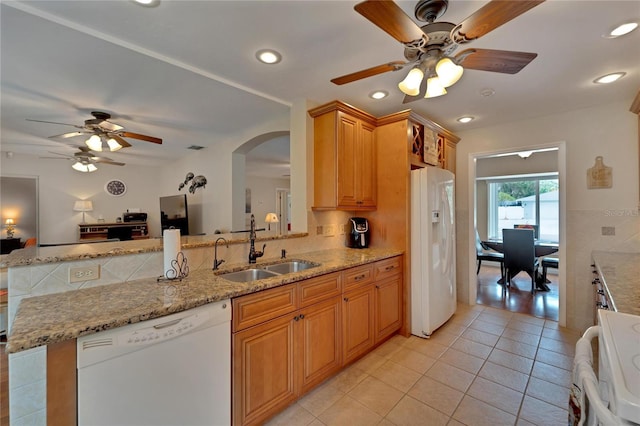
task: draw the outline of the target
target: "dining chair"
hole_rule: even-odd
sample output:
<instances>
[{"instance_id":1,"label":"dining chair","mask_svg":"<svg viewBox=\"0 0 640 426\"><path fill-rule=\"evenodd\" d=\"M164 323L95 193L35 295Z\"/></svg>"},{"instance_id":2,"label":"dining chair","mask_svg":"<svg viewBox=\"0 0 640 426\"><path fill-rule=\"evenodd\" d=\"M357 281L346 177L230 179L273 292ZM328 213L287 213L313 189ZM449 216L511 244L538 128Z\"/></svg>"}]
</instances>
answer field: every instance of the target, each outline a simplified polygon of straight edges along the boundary
<instances>
[{"instance_id":1,"label":"dining chair","mask_svg":"<svg viewBox=\"0 0 640 426\"><path fill-rule=\"evenodd\" d=\"M497 262L500 264L501 276L504 279L504 254L495 251L487 250L483 245L476 229L476 240L477 262L477 275L480 271L482 260L489 261Z\"/></svg>"},{"instance_id":2,"label":"dining chair","mask_svg":"<svg viewBox=\"0 0 640 426\"><path fill-rule=\"evenodd\" d=\"M536 279L539 262L535 255L534 236L534 230L530 229L503 229L503 247L505 271L506 280L504 285L509 286L513 277L522 271L526 272L531 278L531 292L534 293L536 288Z\"/></svg>"},{"instance_id":3,"label":"dining chair","mask_svg":"<svg viewBox=\"0 0 640 426\"><path fill-rule=\"evenodd\" d=\"M558 269L559 265L559 259L555 257L546 257L544 258L543 258L541 263L542 269L542 282L545 283L551 282L547 279L547 272L548 268L551 268Z\"/></svg>"}]
</instances>

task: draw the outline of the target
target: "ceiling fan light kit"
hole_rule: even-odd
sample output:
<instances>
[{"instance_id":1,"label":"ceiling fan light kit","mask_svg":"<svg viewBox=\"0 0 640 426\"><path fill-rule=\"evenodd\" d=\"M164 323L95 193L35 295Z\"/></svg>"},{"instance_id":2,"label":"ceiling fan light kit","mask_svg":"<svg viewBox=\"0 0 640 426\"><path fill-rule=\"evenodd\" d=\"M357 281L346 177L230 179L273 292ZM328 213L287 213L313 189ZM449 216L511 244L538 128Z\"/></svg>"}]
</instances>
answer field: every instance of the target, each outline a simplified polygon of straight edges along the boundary
<instances>
[{"instance_id":1,"label":"ceiling fan light kit","mask_svg":"<svg viewBox=\"0 0 640 426\"><path fill-rule=\"evenodd\" d=\"M90 163L86 163L79 161L78 161L72 165L72 168L77 171L82 172L92 172L97 170L97 168L94 164Z\"/></svg>"},{"instance_id":2,"label":"ceiling fan light kit","mask_svg":"<svg viewBox=\"0 0 640 426\"><path fill-rule=\"evenodd\" d=\"M523 0L515 1L491 0L458 25L447 22L435 22L447 9L449 0L419 0L414 9L416 19L427 23L420 27L393 1L365 0L353 8L364 17L404 45L404 55L407 62L392 62L335 78L331 80L334 84L341 85L390 71L396 71L408 65L413 67L398 86L405 95L404 104L421 98L420 93L425 93L424 99L446 94L445 88L453 85L461 78L465 68L500 73L515 74L531 62L538 54L533 53L484 49L466 49L453 57L453 53L459 45L468 43L490 32L545 1L543 0Z\"/></svg>"}]
</instances>

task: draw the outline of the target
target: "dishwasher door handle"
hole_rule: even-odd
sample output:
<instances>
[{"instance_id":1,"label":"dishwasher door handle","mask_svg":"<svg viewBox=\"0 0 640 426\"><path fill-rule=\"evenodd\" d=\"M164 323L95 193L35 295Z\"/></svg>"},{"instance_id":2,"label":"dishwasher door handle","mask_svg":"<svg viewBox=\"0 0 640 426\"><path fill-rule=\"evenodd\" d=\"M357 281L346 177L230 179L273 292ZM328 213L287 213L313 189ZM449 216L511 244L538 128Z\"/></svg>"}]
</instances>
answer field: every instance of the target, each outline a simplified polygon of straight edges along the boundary
<instances>
[{"instance_id":1,"label":"dishwasher door handle","mask_svg":"<svg viewBox=\"0 0 640 426\"><path fill-rule=\"evenodd\" d=\"M176 324L177 324L183 320L183 318L179 318L168 322L156 325L153 326L154 329L161 329L172 326Z\"/></svg>"}]
</instances>

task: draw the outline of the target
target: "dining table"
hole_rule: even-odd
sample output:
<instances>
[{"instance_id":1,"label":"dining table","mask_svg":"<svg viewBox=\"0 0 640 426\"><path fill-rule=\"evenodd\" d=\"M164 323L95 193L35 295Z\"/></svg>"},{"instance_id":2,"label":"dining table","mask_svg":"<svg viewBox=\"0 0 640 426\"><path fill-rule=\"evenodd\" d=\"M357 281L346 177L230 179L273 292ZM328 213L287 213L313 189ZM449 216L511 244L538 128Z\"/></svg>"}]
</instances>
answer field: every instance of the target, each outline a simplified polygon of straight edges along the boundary
<instances>
[{"instance_id":1,"label":"dining table","mask_svg":"<svg viewBox=\"0 0 640 426\"><path fill-rule=\"evenodd\" d=\"M551 243L534 241L535 256L538 258L544 257L558 252L560 246L556 243ZM502 240L491 240L481 241L481 245L487 250L491 249L501 253L504 251ZM536 286L539 290L546 291L550 290L546 283L542 282L538 273L536 273ZM498 281L499 284L504 284L504 278L500 278Z\"/></svg>"}]
</instances>

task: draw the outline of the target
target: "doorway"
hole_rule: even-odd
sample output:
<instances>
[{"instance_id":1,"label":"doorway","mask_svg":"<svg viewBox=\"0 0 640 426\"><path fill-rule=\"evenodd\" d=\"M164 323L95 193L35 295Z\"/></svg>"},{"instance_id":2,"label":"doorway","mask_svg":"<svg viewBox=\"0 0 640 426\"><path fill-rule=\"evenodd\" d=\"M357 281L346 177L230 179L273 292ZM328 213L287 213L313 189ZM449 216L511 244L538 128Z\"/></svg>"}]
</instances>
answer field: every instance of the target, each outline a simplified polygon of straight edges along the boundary
<instances>
[{"instance_id":1,"label":"doorway","mask_svg":"<svg viewBox=\"0 0 640 426\"><path fill-rule=\"evenodd\" d=\"M533 157L538 152L555 151L557 154L554 168L557 173L558 185L558 229L558 258L565 259L565 246L566 190L566 150L564 141L532 147L520 147L517 151L513 149L505 150L497 150L492 152L470 153L468 161L469 179L468 186L469 190L468 195L469 210L468 215L468 230L469 240L468 251L469 255L468 276L468 296L470 304L476 304L479 294L478 277L476 273L477 268L476 259L476 248L474 235L479 225L478 218L478 197L485 197L485 194L480 194L476 185L476 180L481 172L479 162L488 159L494 159L498 162L501 157L513 156L525 150L533 152ZM566 262L560 261L556 276L557 284L557 320L562 327L566 324ZM484 223L485 234L482 236L486 237L487 221L487 213L484 217L480 214ZM520 167L510 174L517 175L518 171L522 172L522 162ZM500 171L496 175L508 174ZM541 171L549 173L549 169ZM543 303L534 301L529 303ZM486 178L486 172L482 172ZM523 158L522 161L528 161Z\"/></svg>"}]
</instances>

